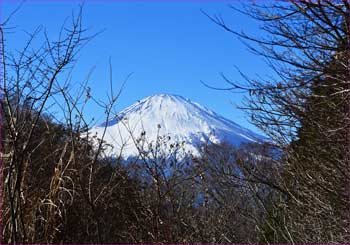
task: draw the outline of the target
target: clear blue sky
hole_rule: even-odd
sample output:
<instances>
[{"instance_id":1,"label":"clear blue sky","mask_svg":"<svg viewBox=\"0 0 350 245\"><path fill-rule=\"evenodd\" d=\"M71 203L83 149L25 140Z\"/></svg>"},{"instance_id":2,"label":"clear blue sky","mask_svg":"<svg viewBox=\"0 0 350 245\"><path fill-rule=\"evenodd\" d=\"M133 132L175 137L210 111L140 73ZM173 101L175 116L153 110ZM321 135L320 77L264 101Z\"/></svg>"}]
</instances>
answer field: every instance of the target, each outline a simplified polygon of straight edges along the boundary
<instances>
[{"instance_id":1,"label":"clear blue sky","mask_svg":"<svg viewBox=\"0 0 350 245\"><path fill-rule=\"evenodd\" d=\"M74 78L82 80L92 67L96 66L90 82L93 96L103 99L108 89L108 59L112 58L114 78L114 87L118 87L128 74L134 73L128 81L117 106L120 110L146 96L159 92L178 94L197 102L238 123L248 128L256 130L253 126L248 123L245 113L234 106L242 102L242 95L228 92L211 90L201 84L200 79L214 86L225 87L225 83L220 76L221 72L236 81L243 81L234 66L237 66L248 75L266 75L269 71L267 65L258 57L250 53L247 49L237 38L221 29L201 13L201 9L210 14L222 14L227 23L238 30L244 30L249 33L260 34L259 24L246 17L228 8L228 3L240 4L236 1L149 1L85 1L84 20L85 27L90 28L91 32L106 30L94 39L81 53L80 60L74 71ZM27 1L9 24L16 27L16 32L8 37L10 48L21 47L26 36L23 30L32 31L39 25L43 24L51 35L55 35L66 17L70 15L72 10L78 7L78 1ZM17 1L1 1L1 17L8 15L20 3ZM86 112L90 115L101 120L104 112L96 106L91 105Z\"/></svg>"}]
</instances>

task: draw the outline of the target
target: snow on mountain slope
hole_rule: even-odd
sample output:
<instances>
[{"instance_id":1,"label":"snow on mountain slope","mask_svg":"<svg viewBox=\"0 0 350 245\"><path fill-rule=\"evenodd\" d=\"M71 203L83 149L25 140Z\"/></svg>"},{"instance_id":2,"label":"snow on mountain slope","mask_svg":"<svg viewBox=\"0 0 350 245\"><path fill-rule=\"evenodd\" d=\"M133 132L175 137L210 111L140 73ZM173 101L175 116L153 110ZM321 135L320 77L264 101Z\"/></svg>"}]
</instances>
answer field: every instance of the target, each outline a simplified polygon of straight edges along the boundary
<instances>
[{"instance_id":1,"label":"snow on mountain slope","mask_svg":"<svg viewBox=\"0 0 350 245\"><path fill-rule=\"evenodd\" d=\"M194 155L198 154L198 147L203 143L208 142L218 143L224 141L233 144L238 145L243 142L257 142L263 140L263 137L256 134L202 106L181 96L166 94L157 94L145 98L128 107L122 111L113 119L105 123L95 126L90 130L90 134L96 135L98 139L102 137L105 126L107 126L104 140L114 148L108 150L110 154L120 155L121 150L124 157L134 156L138 154L134 141L142 135L147 139L148 143L155 142L157 135L166 136L170 139L168 143L177 143L184 142L184 147L186 151L190 151Z\"/></svg>"}]
</instances>

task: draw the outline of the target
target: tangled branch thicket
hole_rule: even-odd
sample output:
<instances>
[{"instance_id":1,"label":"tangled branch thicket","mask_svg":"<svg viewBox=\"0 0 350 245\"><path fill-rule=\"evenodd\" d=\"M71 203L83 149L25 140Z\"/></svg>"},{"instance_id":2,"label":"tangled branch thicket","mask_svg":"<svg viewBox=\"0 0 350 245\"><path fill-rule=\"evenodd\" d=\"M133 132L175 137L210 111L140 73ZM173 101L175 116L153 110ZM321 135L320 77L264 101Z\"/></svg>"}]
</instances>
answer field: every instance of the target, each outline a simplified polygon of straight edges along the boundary
<instances>
[{"instance_id":1,"label":"tangled branch thicket","mask_svg":"<svg viewBox=\"0 0 350 245\"><path fill-rule=\"evenodd\" d=\"M90 122L85 121L84 110L92 101L103 107L107 121L115 116L113 112L121 91L110 91L109 100L104 104L92 97L87 78L76 90L71 82L70 73L81 50L93 37L82 25L82 9L64 24L55 41L50 40L46 32L39 28L31 34L21 51L8 50L6 45L7 23L1 24L1 65L2 93L1 102L2 124L2 243L11 243L349 243L349 85L349 33L349 3L345 1L296 1L261 5L251 4L235 10L261 21L263 30L269 34L266 39L256 38L236 31L227 25L220 16L207 16L226 30L256 45L247 46L254 52L265 57L278 76L276 80L247 79L244 85L225 79L231 85L230 90L243 90L248 94L244 108L250 113L252 122L273 139L267 143L242 145L238 148L228 144L203 144L200 157L181 158L182 144L168 145L167 137L159 136L150 148L147 135L132 135L139 153L134 159L112 158L105 157L107 146L104 141L89 134ZM52 112L53 104L59 109L63 119L57 119Z\"/></svg>"},{"instance_id":2,"label":"tangled branch thicket","mask_svg":"<svg viewBox=\"0 0 350 245\"><path fill-rule=\"evenodd\" d=\"M349 131L350 41L350 6L348 1L292 1L288 3L277 3L255 4L238 9L231 5L232 8L257 20L262 24L262 29L267 34L265 38L258 38L235 30L227 25L222 18L208 16L217 24L247 42L248 48L254 53L263 57L277 75L275 79L252 79L243 75L247 83L243 85L224 77L229 86L228 90L239 90L248 92L244 107L251 116L251 121L271 137L277 148L283 152L283 157L279 163L283 165L282 171L278 171L278 186L285 192L278 196L278 200L271 203L264 235L264 241L278 243L349 243L349 187L350 168L349 161Z\"/></svg>"}]
</instances>

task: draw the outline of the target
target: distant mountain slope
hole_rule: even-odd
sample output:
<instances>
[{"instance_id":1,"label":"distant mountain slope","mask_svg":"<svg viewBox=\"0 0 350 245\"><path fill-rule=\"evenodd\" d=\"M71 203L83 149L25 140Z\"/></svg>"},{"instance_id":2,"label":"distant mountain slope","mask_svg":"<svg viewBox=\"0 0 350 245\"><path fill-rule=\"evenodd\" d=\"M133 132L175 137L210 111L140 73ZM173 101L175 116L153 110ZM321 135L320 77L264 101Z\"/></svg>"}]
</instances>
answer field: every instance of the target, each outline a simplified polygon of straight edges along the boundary
<instances>
[{"instance_id":1,"label":"distant mountain slope","mask_svg":"<svg viewBox=\"0 0 350 245\"><path fill-rule=\"evenodd\" d=\"M104 140L114 148L108 152L118 155L122 149L123 157L134 156L138 153L134 141L142 135L148 140L148 143L154 142L158 135L170 137L169 143L184 142L184 148L194 154L198 153L198 148L200 144L207 142L219 143L224 141L236 145L245 142L257 142L263 140L263 137L227 119L204 107L181 96L166 94L158 94L144 98L128 107L122 111L113 119L107 122L92 128L89 132L100 138L106 125L107 128Z\"/></svg>"}]
</instances>

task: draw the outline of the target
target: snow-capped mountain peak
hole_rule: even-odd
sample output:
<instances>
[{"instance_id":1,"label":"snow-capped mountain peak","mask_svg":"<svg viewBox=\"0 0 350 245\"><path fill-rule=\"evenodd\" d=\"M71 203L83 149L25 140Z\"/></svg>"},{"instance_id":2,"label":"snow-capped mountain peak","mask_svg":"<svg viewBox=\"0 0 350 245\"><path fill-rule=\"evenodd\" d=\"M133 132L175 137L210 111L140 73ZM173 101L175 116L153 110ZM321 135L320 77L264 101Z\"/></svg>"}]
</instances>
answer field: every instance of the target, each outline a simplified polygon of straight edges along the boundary
<instances>
[{"instance_id":1,"label":"snow-capped mountain peak","mask_svg":"<svg viewBox=\"0 0 350 245\"><path fill-rule=\"evenodd\" d=\"M96 134L98 138L102 136L105 127L107 127L104 140L114 148L109 151L117 156L122 150L122 155L126 157L137 155L139 151L135 145L138 138L142 135L150 143L156 140L158 136L169 136L169 144L179 142L184 142L186 150L192 152L195 156L198 152L198 148L202 143L211 142L215 143L226 142L237 145L243 142L256 142L262 140L262 137L247 129L225 118L197 103L178 95L166 94L162 93L150 96L136 102L119 113L112 120L94 127L89 131L93 134Z\"/></svg>"}]
</instances>

